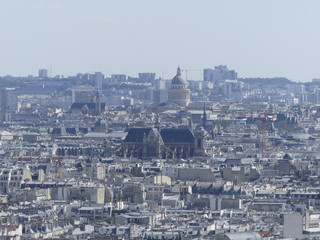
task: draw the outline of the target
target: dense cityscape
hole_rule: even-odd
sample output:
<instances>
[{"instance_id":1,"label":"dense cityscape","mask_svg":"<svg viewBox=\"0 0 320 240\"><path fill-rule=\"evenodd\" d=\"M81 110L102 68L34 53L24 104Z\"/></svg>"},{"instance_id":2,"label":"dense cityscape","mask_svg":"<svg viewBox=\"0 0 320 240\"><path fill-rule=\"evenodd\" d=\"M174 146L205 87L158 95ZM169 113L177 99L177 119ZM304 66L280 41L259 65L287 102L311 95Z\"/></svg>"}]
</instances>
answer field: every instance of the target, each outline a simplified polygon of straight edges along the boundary
<instances>
[{"instance_id":1,"label":"dense cityscape","mask_svg":"<svg viewBox=\"0 0 320 240\"><path fill-rule=\"evenodd\" d=\"M0 166L0 239L218 239L320 239L320 231L320 79L314 79L310 82L298 83L284 77L272 78L239 78L237 72L223 65L202 69L202 79L188 80L188 74L191 70L173 66L171 79L162 79L154 73L142 72L133 77L122 74L105 75L101 72L78 74L74 76L52 76L49 69L40 69L38 75L21 77L7 76L0 77Z\"/></svg>"}]
</instances>

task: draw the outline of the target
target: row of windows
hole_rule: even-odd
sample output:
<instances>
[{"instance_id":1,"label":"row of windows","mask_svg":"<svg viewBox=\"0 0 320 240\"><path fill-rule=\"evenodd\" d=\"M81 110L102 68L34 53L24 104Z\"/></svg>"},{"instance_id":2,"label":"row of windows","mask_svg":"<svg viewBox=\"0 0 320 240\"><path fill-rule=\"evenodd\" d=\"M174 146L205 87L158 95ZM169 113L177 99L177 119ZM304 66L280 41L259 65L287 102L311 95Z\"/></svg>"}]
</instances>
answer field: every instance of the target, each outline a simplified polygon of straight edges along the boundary
<instances>
[{"instance_id":1,"label":"row of windows","mask_svg":"<svg viewBox=\"0 0 320 240\"><path fill-rule=\"evenodd\" d=\"M188 97L186 93L170 93L169 96L170 99L187 99Z\"/></svg>"},{"instance_id":2,"label":"row of windows","mask_svg":"<svg viewBox=\"0 0 320 240\"><path fill-rule=\"evenodd\" d=\"M162 191L162 188L148 188L148 191Z\"/></svg>"},{"instance_id":3,"label":"row of windows","mask_svg":"<svg viewBox=\"0 0 320 240\"><path fill-rule=\"evenodd\" d=\"M23 178L21 177L11 177L11 180L20 180ZM0 177L0 180L5 181L6 181L10 178L6 177Z\"/></svg>"},{"instance_id":4,"label":"row of windows","mask_svg":"<svg viewBox=\"0 0 320 240\"><path fill-rule=\"evenodd\" d=\"M20 187L20 183L15 183L11 182L10 185L10 186L15 187ZM7 183L5 182L0 182L0 186L2 187L7 186Z\"/></svg>"},{"instance_id":5,"label":"row of windows","mask_svg":"<svg viewBox=\"0 0 320 240\"><path fill-rule=\"evenodd\" d=\"M319 223L310 223L309 226L309 228L319 228Z\"/></svg>"}]
</instances>

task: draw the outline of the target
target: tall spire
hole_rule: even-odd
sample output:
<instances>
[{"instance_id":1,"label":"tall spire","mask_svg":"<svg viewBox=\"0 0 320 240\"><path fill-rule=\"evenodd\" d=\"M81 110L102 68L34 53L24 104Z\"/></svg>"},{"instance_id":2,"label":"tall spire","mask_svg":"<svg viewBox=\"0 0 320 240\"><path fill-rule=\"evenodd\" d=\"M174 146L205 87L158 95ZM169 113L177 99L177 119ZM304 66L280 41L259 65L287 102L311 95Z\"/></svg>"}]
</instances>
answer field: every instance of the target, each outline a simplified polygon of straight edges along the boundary
<instances>
[{"instance_id":1,"label":"tall spire","mask_svg":"<svg viewBox=\"0 0 320 240\"><path fill-rule=\"evenodd\" d=\"M180 64L177 69L177 76L180 76L181 74Z\"/></svg>"},{"instance_id":2,"label":"tall spire","mask_svg":"<svg viewBox=\"0 0 320 240\"><path fill-rule=\"evenodd\" d=\"M158 131L160 130L160 126L159 113L157 113L156 118L156 120L154 126Z\"/></svg>"},{"instance_id":3,"label":"tall spire","mask_svg":"<svg viewBox=\"0 0 320 240\"><path fill-rule=\"evenodd\" d=\"M194 129L193 121L192 120L191 115L188 122L188 126L191 131L195 130Z\"/></svg>"},{"instance_id":4,"label":"tall spire","mask_svg":"<svg viewBox=\"0 0 320 240\"><path fill-rule=\"evenodd\" d=\"M206 103L204 103L204 108L203 112L202 125L205 130L207 126L207 120L206 107Z\"/></svg>"}]
</instances>

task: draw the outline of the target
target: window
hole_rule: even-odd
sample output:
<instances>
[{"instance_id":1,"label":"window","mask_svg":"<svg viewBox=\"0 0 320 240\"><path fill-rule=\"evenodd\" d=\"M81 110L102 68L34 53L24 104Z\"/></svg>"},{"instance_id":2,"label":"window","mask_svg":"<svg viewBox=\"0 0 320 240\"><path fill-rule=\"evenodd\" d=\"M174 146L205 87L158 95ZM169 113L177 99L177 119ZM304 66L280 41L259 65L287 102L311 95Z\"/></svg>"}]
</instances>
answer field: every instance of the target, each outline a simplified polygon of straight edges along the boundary
<instances>
[{"instance_id":1,"label":"window","mask_svg":"<svg viewBox=\"0 0 320 240\"><path fill-rule=\"evenodd\" d=\"M201 148L202 143L201 139L198 139L198 145L197 143L199 149L200 148Z\"/></svg>"}]
</instances>

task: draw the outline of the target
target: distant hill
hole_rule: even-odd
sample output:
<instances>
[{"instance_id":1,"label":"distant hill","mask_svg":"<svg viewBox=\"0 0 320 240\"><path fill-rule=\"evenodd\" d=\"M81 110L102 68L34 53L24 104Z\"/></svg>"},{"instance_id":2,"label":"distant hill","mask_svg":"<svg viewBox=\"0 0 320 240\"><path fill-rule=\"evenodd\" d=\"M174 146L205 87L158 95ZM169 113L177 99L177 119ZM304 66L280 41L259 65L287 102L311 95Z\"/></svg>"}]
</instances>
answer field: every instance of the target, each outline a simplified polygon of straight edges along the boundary
<instances>
[{"instance_id":1,"label":"distant hill","mask_svg":"<svg viewBox=\"0 0 320 240\"><path fill-rule=\"evenodd\" d=\"M294 84L295 82L289 80L289 79L282 77L277 77L275 78L241 78L237 79L239 80L246 83L253 84L273 85L276 85L283 86L287 84Z\"/></svg>"}]
</instances>

